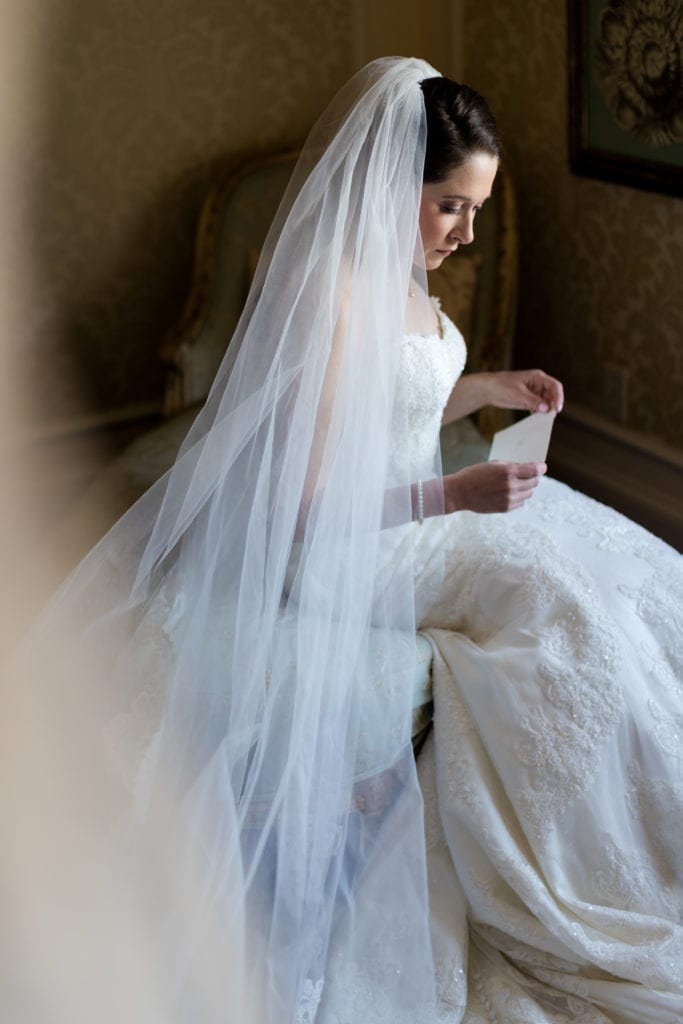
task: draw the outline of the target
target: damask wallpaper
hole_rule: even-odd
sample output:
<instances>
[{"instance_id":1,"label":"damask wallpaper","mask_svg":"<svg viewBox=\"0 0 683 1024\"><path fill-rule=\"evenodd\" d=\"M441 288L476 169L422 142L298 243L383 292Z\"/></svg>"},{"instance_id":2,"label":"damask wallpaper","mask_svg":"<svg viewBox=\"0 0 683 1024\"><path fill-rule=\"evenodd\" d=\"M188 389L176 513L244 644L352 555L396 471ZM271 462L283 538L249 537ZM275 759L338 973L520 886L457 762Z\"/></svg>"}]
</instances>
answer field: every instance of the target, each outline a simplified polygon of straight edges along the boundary
<instances>
[{"instance_id":1,"label":"damask wallpaper","mask_svg":"<svg viewBox=\"0 0 683 1024\"><path fill-rule=\"evenodd\" d=\"M517 185L520 218L521 264L517 344L517 363L539 365L563 378L568 398L608 418L613 411L605 405L605 372L627 372L625 426L683 450L683 202L679 199L572 175L568 164L567 36L565 0L499 0L493 5L464 0L464 46L466 79L490 99L503 131L508 161Z\"/></svg>"},{"instance_id":2,"label":"damask wallpaper","mask_svg":"<svg viewBox=\"0 0 683 1024\"><path fill-rule=\"evenodd\" d=\"M33 33L41 39L42 69L31 162L37 180L23 212L38 277L32 311L19 342L24 351L40 418L51 425L155 403L162 392L157 348L182 307L190 276L197 214L210 176L232 153L276 147L302 137L325 102L355 67L378 53L404 48L415 37L414 52L464 77L490 98L500 120L518 192L522 242L517 361L538 363L564 378L569 399L604 415L604 369L627 370L626 426L683 449L683 278L683 205L679 200L571 175L567 155L566 27L564 0L499 0L495 5L466 0L432 0L418 11L405 0L301 1L294 6L279 0L124 0L109 5L87 0L56 0L35 6Z\"/></svg>"},{"instance_id":3,"label":"damask wallpaper","mask_svg":"<svg viewBox=\"0 0 683 1024\"><path fill-rule=\"evenodd\" d=\"M190 278L197 214L212 171L232 154L284 145L303 136L328 98L353 70L353 10L347 0L297 0L296 5L274 0L156 0L53 0L40 6L36 31L42 40L42 82L32 163L37 177L25 211L39 283L24 341L36 407L45 423L73 422L88 414L158 401L161 389L157 349L181 309Z\"/></svg>"}]
</instances>

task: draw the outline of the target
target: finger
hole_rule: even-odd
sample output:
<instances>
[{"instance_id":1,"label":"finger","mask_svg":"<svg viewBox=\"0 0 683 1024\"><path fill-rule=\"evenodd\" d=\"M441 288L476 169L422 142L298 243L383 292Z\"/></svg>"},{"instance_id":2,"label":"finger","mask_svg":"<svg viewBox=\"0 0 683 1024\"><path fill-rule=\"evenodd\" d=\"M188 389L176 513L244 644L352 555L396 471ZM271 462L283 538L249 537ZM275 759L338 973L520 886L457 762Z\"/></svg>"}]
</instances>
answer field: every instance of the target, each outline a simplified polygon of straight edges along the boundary
<instances>
[{"instance_id":1,"label":"finger","mask_svg":"<svg viewBox=\"0 0 683 1024\"><path fill-rule=\"evenodd\" d=\"M512 494L508 497L511 503L519 504L523 504L530 499L533 495L535 488L531 487Z\"/></svg>"},{"instance_id":2,"label":"finger","mask_svg":"<svg viewBox=\"0 0 683 1024\"><path fill-rule=\"evenodd\" d=\"M511 493L520 493L526 490L532 490L537 486L540 481L540 476L535 475L530 477L518 477L510 480L509 486Z\"/></svg>"},{"instance_id":3,"label":"finger","mask_svg":"<svg viewBox=\"0 0 683 1024\"><path fill-rule=\"evenodd\" d=\"M506 510L509 511L514 511L524 507L524 506L532 495L531 492L523 497L516 497L508 502Z\"/></svg>"},{"instance_id":4,"label":"finger","mask_svg":"<svg viewBox=\"0 0 683 1024\"><path fill-rule=\"evenodd\" d=\"M550 408L554 409L558 412L561 411L564 400L563 386L559 381L554 378L546 376L544 383L543 397L548 404Z\"/></svg>"},{"instance_id":5,"label":"finger","mask_svg":"<svg viewBox=\"0 0 683 1024\"><path fill-rule=\"evenodd\" d=\"M537 478L543 475L547 472L547 464L544 462L532 462L528 463L510 464L515 467L514 476L518 479L522 480L532 478Z\"/></svg>"},{"instance_id":6,"label":"finger","mask_svg":"<svg viewBox=\"0 0 683 1024\"><path fill-rule=\"evenodd\" d=\"M551 379L542 371L533 371L528 377L525 382L525 387L529 397L529 408L534 411L541 412L549 411L552 396L552 392L547 385Z\"/></svg>"},{"instance_id":7,"label":"finger","mask_svg":"<svg viewBox=\"0 0 683 1024\"><path fill-rule=\"evenodd\" d=\"M554 408L558 413L562 409L564 402L564 395L562 383L542 371L536 371L527 383L530 390L535 393L538 400L535 407L538 412L546 412Z\"/></svg>"},{"instance_id":8,"label":"finger","mask_svg":"<svg viewBox=\"0 0 683 1024\"><path fill-rule=\"evenodd\" d=\"M525 407L532 412L545 412L549 411L549 406L543 391L538 387L527 386L526 391L526 403Z\"/></svg>"},{"instance_id":9,"label":"finger","mask_svg":"<svg viewBox=\"0 0 683 1024\"><path fill-rule=\"evenodd\" d=\"M532 498L538 482L534 482L532 486L521 489L510 496L511 507L520 507L525 504Z\"/></svg>"},{"instance_id":10,"label":"finger","mask_svg":"<svg viewBox=\"0 0 683 1024\"><path fill-rule=\"evenodd\" d=\"M540 398L537 399L535 410L537 412L545 413L551 410L551 398L545 387L542 391Z\"/></svg>"}]
</instances>

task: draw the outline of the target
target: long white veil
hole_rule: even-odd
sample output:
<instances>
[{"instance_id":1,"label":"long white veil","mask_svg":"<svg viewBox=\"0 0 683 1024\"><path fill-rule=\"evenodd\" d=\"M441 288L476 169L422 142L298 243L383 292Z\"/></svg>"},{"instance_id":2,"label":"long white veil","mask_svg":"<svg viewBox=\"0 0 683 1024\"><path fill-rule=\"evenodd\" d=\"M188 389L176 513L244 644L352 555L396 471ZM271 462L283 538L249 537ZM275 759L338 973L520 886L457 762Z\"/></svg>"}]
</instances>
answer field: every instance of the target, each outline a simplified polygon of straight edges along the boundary
<instances>
[{"instance_id":1,"label":"long white veil","mask_svg":"<svg viewBox=\"0 0 683 1024\"><path fill-rule=\"evenodd\" d=\"M146 831L166 831L197 877L190 920L179 924L160 900L159 921L178 1021L233 1019L233 1014L197 1013L194 982L218 925L229 926L236 972L260 1002L260 1019L275 1022L359 1021L362 986L391 1022L434 1019L434 965L430 938L421 799L410 742L412 682L415 666L415 605L411 553L413 468L395 445L399 357L411 288L410 330L431 329L417 223L427 131L420 81L438 73L419 59L385 58L360 71L330 104L309 137L266 243L244 313L207 401L171 470L101 541L62 588L37 632L41 644L66 629L84 638L81 650L95 655L98 671L73 668L51 696L98 736L107 757L115 758L130 790L132 813L123 800L119 821L131 850L143 850ZM400 572L392 592L378 592L376 582L387 530L403 531ZM335 993L343 978L349 987L346 1002ZM238 1007L239 993L226 993L226 1006Z\"/></svg>"}]
</instances>

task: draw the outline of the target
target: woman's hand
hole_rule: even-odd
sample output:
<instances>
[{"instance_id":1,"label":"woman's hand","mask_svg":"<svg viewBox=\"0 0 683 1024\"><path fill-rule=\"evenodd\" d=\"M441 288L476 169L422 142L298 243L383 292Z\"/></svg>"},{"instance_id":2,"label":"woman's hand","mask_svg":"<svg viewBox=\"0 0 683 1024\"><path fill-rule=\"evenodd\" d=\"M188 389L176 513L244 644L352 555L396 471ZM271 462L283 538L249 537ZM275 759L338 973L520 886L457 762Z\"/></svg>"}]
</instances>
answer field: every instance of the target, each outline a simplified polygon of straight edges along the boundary
<instances>
[{"instance_id":1,"label":"woman's hand","mask_svg":"<svg viewBox=\"0 0 683 1024\"><path fill-rule=\"evenodd\" d=\"M562 409L564 398L562 383L540 370L471 373L465 374L460 377L451 393L442 418L444 424L457 420L488 405L504 408L528 410L534 412L546 412L553 408L558 412Z\"/></svg>"},{"instance_id":2,"label":"woman's hand","mask_svg":"<svg viewBox=\"0 0 683 1024\"><path fill-rule=\"evenodd\" d=\"M507 512L521 507L532 495L547 467L545 463L513 463L494 461L471 466L443 478L444 513L464 510L485 513Z\"/></svg>"},{"instance_id":3,"label":"woman's hand","mask_svg":"<svg viewBox=\"0 0 683 1024\"><path fill-rule=\"evenodd\" d=\"M534 412L546 412L553 409L557 412L562 410L564 399L563 385L558 381L539 369L518 371L504 371L488 374L486 382L488 393L487 398L489 403L499 408L522 409Z\"/></svg>"}]
</instances>

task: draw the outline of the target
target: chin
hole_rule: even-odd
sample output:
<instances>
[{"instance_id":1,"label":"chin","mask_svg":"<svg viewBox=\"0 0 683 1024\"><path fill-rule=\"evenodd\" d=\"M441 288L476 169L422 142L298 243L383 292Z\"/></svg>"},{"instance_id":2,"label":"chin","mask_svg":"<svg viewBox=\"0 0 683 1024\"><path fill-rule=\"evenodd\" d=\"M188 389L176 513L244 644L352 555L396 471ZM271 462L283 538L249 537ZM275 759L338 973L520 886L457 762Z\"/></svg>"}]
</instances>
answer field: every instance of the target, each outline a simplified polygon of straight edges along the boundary
<instances>
[{"instance_id":1,"label":"chin","mask_svg":"<svg viewBox=\"0 0 683 1024\"><path fill-rule=\"evenodd\" d=\"M437 253L430 253L425 256L425 262L426 270L429 271L436 269L441 266L446 257L445 255L441 255Z\"/></svg>"}]
</instances>

